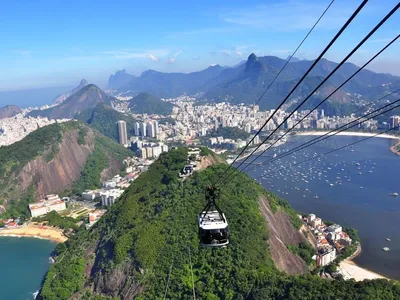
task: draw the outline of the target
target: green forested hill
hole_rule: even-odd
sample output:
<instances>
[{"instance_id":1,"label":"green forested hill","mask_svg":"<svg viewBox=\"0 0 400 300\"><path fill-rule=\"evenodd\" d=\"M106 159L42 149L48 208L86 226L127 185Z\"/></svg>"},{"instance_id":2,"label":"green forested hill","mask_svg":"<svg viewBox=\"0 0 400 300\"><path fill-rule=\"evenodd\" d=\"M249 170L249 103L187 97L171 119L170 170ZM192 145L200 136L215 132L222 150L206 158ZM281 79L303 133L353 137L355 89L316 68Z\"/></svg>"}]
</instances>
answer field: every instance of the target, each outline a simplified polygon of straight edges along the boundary
<instances>
[{"instance_id":1,"label":"green forested hill","mask_svg":"<svg viewBox=\"0 0 400 300\"><path fill-rule=\"evenodd\" d=\"M145 114L143 113L151 114L155 114L168 115L172 113L173 104L164 101L148 93L144 92L139 94L130 100L129 107L133 113L140 114Z\"/></svg>"},{"instance_id":2,"label":"green forested hill","mask_svg":"<svg viewBox=\"0 0 400 300\"><path fill-rule=\"evenodd\" d=\"M220 205L227 217L230 228L230 245L225 248L212 249L200 247L197 236L197 215L205 204L203 191L210 178L217 178L226 165L213 166L181 182L176 174L186 162L187 149L181 148L163 155L129 187L122 197L90 231L81 231L66 242L67 250L59 255L47 274L40 296L44 299L163 299L193 299L193 287L198 299L388 299L399 299L400 288L397 283L382 280L357 283L350 281L326 281L314 276L290 276L276 270L268 249L268 232L258 207L259 195L269 195L261 187L245 174L237 175L222 191ZM273 206L293 212L285 201L274 199Z\"/></svg>"},{"instance_id":3,"label":"green forested hill","mask_svg":"<svg viewBox=\"0 0 400 300\"><path fill-rule=\"evenodd\" d=\"M133 153L106 137L95 131L85 124L77 121L71 121L63 123L54 124L37 129L20 141L8 146L0 147L0 205L4 205L6 212L0 217L22 217L27 219L30 215L28 209L28 203L39 199L47 194L54 193L69 192L80 193L86 189L100 187L101 173L106 169L115 174L119 173L123 165L122 161Z\"/></svg>"},{"instance_id":4,"label":"green forested hill","mask_svg":"<svg viewBox=\"0 0 400 300\"><path fill-rule=\"evenodd\" d=\"M86 110L74 118L82 121L86 123L101 133L110 138L114 140L118 139L116 122L120 120L126 121L127 125L127 131L133 135L134 126L135 120L130 116L125 115L102 103L99 103L94 107Z\"/></svg>"}]
</instances>

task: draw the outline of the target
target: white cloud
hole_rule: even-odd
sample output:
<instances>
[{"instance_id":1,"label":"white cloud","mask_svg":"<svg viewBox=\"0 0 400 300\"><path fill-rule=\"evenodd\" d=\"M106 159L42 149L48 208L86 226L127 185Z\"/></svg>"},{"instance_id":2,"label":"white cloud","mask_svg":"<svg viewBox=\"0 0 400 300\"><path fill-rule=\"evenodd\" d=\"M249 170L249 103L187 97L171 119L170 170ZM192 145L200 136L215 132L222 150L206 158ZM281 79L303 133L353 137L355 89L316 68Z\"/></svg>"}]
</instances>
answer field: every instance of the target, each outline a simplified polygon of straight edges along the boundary
<instances>
[{"instance_id":1,"label":"white cloud","mask_svg":"<svg viewBox=\"0 0 400 300\"><path fill-rule=\"evenodd\" d=\"M156 56L152 54L148 54L147 57L151 60L155 62L159 60L160 59Z\"/></svg>"},{"instance_id":2,"label":"white cloud","mask_svg":"<svg viewBox=\"0 0 400 300\"><path fill-rule=\"evenodd\" d=\"M227 49L223 49L218 51L226 56L236 56L241 57L245 54L244 53L252 52L248 49L253 48L254 48L254 45L242 45L238 46L235 46L231 48Z\"/></svg>"},{"instance_id":3,"label":"white cloud","mask_svg":"<svg viewBox=\"0 0 400 300\"><path fill-rule=\"evenodd\" d=\"M165 49L154 49L156 50L152 50L130 51L124 51L118 50L104 51L100 53L104 55L110 56L116 59L126 60L131 59L141 59L145 58L149 59L154 62L155 62L159 61L160 57L164 57L169 54L169 51Z\"/></svg>"},{"instance_id":4,"label":"white cloud","mask_svg":"<svg viewBox=\"0 0 400 300\"><path fill-rule=\"evenodd\" d=\"M171 64L175 63L176 62L176 58L183 52L181 49L179 50L173 54L173 56L168 58L167 61Z\"/></svg>"}]
</instances>

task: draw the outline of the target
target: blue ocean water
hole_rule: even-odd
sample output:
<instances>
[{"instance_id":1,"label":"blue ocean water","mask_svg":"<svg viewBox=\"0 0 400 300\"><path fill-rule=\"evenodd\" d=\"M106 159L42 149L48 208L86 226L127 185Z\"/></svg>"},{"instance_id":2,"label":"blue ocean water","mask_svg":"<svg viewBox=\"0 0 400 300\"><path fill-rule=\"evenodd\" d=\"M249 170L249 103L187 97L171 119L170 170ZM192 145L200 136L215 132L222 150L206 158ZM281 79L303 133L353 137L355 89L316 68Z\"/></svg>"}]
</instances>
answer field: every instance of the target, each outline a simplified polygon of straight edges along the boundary
<instances>
[{"instance_id":1,"label":"blue ocean water","mask_svg":"<svg viewBox=\"0 0 400 300\"><path fill-rule=\"evenodd\" d=\"M400 157L392 153L389 149L396 141L382 138L374 138L364 141L349 148L318 158L320 154L363 139L362 137L344 136L335 136L302 151L273 162L266 163L262 166L251 165L245 171L254 178L258 178L259 182L267 189L289 201L293 208L304 213L314 213L324 219L338 223L346 227L352 227L358 230L362 245L362 253L354 260L358 265L394 279L400 280L400 197L394 197L389 194L396 192L400 194ZM256 162L272 160L274 154L279 155L313 137L296 136L289 139L287 143L283 145L265 153L269 157L260 157ZM390 252L383 252L382 247L390 247Z\"/></svg>"},{"instance_id":2,"label":"blue ocean water","mask_svg":"<svg viewBox=\"0 0 400 300\"><path fill-rule=\"evenodd\" d=\"M43 279L50 266L49 257L56 245L55 243L45 240L30 238L0 237L0 299L27 300L33 300L33 293L39 289Z\"/></svg>"}]
</instances>

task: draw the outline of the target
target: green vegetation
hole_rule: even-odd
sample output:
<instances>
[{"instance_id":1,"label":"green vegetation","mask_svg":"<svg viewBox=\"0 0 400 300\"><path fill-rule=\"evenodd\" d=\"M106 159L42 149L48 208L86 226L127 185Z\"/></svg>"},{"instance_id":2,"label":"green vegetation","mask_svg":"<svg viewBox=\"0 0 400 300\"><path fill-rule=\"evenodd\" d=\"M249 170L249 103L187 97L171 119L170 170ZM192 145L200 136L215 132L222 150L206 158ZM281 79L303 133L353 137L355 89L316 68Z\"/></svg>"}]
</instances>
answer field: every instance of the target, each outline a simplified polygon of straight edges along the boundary
<instances>
[{"instance_id":1,"label":"green vegetation","mask_svg":"<svg viewBox=\"0 0 400 300\"><path fill-rule=\"evenodd\" d=\"M22 140L8 146L0 147L0 185L3 183L5 179L15 172L16 173L28 162L45 153L45 151L52 146L57 145L61 142L63 132L66 126L63 123L59 124L58 123L46 126L34 131Z\"/></svg>"},{"instance_id":2,"label":"green vegetation","mask_svg":"<svg viewBox=\"0 0 400 300\"><path fill-rule=\"evenodd\" d=\"M75 117L77 119L82 121L86 123L104 135L116 141L118 140L117 129L116 121L123 120L127 123L127 129L128 133L133 134L135 120L130 116L128 116L117 111L112 108L107 106L103 103L99 103L93 108L88 109L83 112Z\"/></svg>"},{"instance_id":3,"label":"green vegetation","mask_svg":"<svg viewBox=\"0 0 400 300\"><path fill-rule=\"evenodd\" d=\"M5 212L0 216L3 218L20 218L22 222L29 219L31 217L30 213L28 209L28 205L36 200L35 197L35 188L32 184L27 190L25 193L25 195L21 198L17 200L10 200L8 203L6 212Z\"/></svg>"},{"instance_id":4,"label":"green vegetation","mask_svg":"<svg viewBox=\"0 0 400 300\"><path fill-rule=\"evenodd\" d=\"M225 248L212 249L200 247L197 235L197 215L205 205L204 188L210 183L209 178L216 179L225 169L224 165L215 165L182 181L176 175L186 162L188 149L179 148L161 156L149 169L136 180L102 218L89 230L79 231L66 242L67 250L61 252L47 274L41 293L42 299L66 299L70 297L86 299L102 292L108 297L122 297L120 287L113 285L105 289L92 290L94 282L105 282L116 276L128 284L138 283L145 287L135 299L158 299L163 298L169 272L170 273L167 299L192 299L193 291L191 265L192 261L194 286L198 299L372 299L397 299L400 295L400 287L398 283L380 280L360 282L348 281L327 281L315 276L291 276L280 272L276 269L270 256L267 242L268 236L265 221L259 211L258 202L259 197L266 194L263 188L242 172L223 187L219 204L227 216L230 228L230 245ZM271 200L276 210L290 211L277 197ZM292 250L306 257L308 250L306 245L301 245ZM135 298L131 293L128 298Z\"/></svg>"},{"instance_id":5,"label":"green vegetation","mask_svg":"<svg viewBox=\"0 0 400 300\"><path fill-rule=\"evenodd\" d=\"M77 221L74 218L70 217L63 217L59 215L56 211L52 211L41 217L37 217L32 219L33 222L37 222L41 223L46 221L47 225L57 227L63 229L72 229L76 230L79 228L76 224Z\"/></svg>"},{"instance_id":6,"label":"green vegetation","mask_svg":"<svg viewBox=\"0 0 400 300\"><path fill-rule=\"evenodd\" d=\"M85 142L85 138L88 131L86 127L81 127L80 129L79 127L78 135L78 139L77 141L79 145L83 145Z\"/></svg>"},{"instance_id":7,"label":"green vegetation","mask_svg":"<svg viewBox=\"0 0 400 300\"><path fill-rule=\"evenodd\" d=\"M314 264L314 260L311 258L316 254L316 250L307 242L303 242L298 245L297 244L289 245L287 247L290 251L303 259L307 264L308 265Z\"/></svg>"},{"instance_id":8,"label":"green vegetation","mask_svg":"<svg viewBox=\"0 0 400 300\"><path fill-rule=\"evenodd\" d=\"M73 185L71 189L73 194L79 194L88 189L95 189L101 187L101 175L102 171L110 166L110 156L117 160L117 161L121 162L127 157L132 155L132 152L119 145L105 137L97 136L95 139L95 147L94 151L90 154L82 171L80 177Z\"/></svg>"},{"instance_id":9,"label":"green vegetation","mask_svg":"<svg viewBox=\"0 0 400 300\"><path fill-rule=\"evenodd\" d=\"M278 211L278 209L281 209L287 213L287 214L290 218L291 222L296 229L300 229L303 224L302 220L299 217L298 213L294 210L292 209L290 205L287 201L268 191L264 191L265 195L266 195L270 205L271 209L274 213Z\"/></svg>"},{"instance_id":10,"label":"green vegetation","mask_svg":"<svg viewBox=\"0 0 400 300\"><path fill-rule=\"evenodd\" d=\"M87 241L89 238L89 232L85 230L81 230L78 234L74 236L65 242L66 248L66 252L59 248L58 249L57 254L60 249L61 253L57 258L56 263L52 265L46 275L42 290L41 291L41 296L45 299L67 299L75 292L79 291L83 286L85 278L84 272L85 264L85 260L83 259L84 247L88 245ZM72 249L73 249L75 255L69 255ZM75 237L79 235L79 239Z\"/></svg>"},{"instance_id":11,"label":"green vegetation","mask_svg":"<svg viewBox=\"0 0 400 300\"><path fill-rule=\"evenodd\" d=\"M168 115L172 113L173 104L164 101L148 93L141 93L136 96L130 100L129 106L132 112L136 114L145 114L143 113L151 114Z\"/></svg>"},{"instance_id":12,"label":"green vegetation","mask_svg":"<svg viewBox=\"0 0 400 300\"><path fill-rule=\"evenodd\" d=\"M238 139L245 140L249 138L250 134L243 130L237 127L220 127L215 131L214 131L206 136L206 138L215 137L221 136L227 139L231 139L236 140Z\"/></svg>"},{"instance_id":13,"label":"green vegetation","mask_svg":"<svg viewBox=\"0 0 400 300\"><path fill-rule=\"evenodd\" d=\"M26 164L41 155L48 162L54 159L59 150L59 146L62 141L64 133L73 130L78 130L78 143L83 144L89 129L86 125L75 121L63 123L57 123L37 129L22 140L9 146L0 147L0 201L7 206L7 211L1 216L8 217L20 217L24 220L29 218L30 214L28 208L28 204L35 201L35 186L33 185L26 190L22 189L18 182L17 175ZM78 193L90 188L99 187L100 183L100 175L103 170L109 167L111 159L113 169L118 173L118 165L122 166L122 161L133 153L105 137L96 133L95 142L95 151L90 155L82 172L81 178L75 182L72 190ZM67 190L63 194L67 195L71 192Z\"/></svg>"},{"instance_id":14,"label":"green vegetation","mask_svg":"<svg viewBox=\"0 0 400 300\"><path fill-rule=\"evenodd\" d=\"M55 251L54 249L56 255L60 255L66 251L67 249L67 247L65 243L58 243L55 249Z\"/></svg>"},{"instance_id":15,"label":"green vegetation","mask_svg":"<svg viewBox=\"0 0 400 300\"><path fill-rule=\"evenodd\" d=\"M206 147L200 147L200 155L203 156L211 155L213 152L209 149Z\"/></svg>"}]
</instances>

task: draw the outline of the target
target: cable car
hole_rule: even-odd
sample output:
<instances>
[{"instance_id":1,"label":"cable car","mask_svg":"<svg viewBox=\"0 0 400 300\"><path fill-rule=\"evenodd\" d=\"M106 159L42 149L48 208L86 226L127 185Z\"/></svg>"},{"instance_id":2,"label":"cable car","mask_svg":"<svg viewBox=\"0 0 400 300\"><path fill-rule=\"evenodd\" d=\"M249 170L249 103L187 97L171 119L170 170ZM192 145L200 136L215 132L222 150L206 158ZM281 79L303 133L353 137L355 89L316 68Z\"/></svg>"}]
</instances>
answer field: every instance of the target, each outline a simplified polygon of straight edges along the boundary
<instances>
[{"instance_id":1,"label":"cable car","mask_svg":"<svg viewBox=\"0 0 400 300\"><path fill-rule=\"evenodd\" d=\"M199 225L199 237L201 246L212 247L225 246L229 244L229 240L228 225L226 218L224 214L219 208L216 203L216 199L218 198L218 193L216 187L208 187L206 190L206 196L207 204L203 210L199 215L198 219Z\"/></svg>"}]
</instances>

